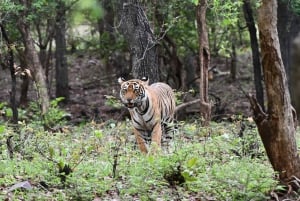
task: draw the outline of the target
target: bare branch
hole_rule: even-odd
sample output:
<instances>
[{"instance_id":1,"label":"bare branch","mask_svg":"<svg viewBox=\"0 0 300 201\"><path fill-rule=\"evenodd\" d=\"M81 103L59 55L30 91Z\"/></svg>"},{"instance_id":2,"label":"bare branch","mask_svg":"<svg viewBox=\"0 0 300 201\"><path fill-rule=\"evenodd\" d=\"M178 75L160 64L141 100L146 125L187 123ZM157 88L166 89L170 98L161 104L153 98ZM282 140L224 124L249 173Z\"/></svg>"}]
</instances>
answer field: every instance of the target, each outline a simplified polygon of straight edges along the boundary
<instances>
[{"instance_id":1,"label":"bare branch","mask_svg":"<svg viewBox=\"0 0 300 201\"><path fill-rule=\"evenodd\" d=\"M183 103L179 105L175 108L175 113L179 112L178 111L183 109L191 105L198 103L200 103L200 99L197 99L192 101L184 103Z\"/></svg>"}]
</instances>

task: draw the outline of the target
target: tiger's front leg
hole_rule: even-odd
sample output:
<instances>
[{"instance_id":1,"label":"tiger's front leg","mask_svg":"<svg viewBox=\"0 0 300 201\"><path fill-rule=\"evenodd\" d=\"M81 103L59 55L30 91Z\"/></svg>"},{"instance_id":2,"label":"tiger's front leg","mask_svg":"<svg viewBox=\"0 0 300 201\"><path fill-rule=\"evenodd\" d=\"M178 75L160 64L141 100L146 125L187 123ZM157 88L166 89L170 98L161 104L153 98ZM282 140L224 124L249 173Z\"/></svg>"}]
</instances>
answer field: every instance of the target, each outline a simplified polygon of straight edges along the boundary
<instances>
[{"instance_id":1,"label":"tiger's front leg","mask_svg":"<svg viewBox=\"0 0 300 201\"><path fill-rule=\"evenodd\" d=\"M162 134L162 130L161 123L159 122L157 122L152 131L151 140L151 145L154 145L155 150L153 151L156 151L156 149L161 147Z\"/></svg>"},{"instance_id":2,"label":"tiger's front leg","mask_svg":"<svg viewBox=\"0 0 300 201\"><path fill-rule=\"evenodd\" d=\"M134 130L134 134L136 138L136 140L140 150L144 153L147 153L148 151L146 146L145 141L142 137L140 132L136 129L134 127L133 132Z\"/></svg>"}]
</instances>

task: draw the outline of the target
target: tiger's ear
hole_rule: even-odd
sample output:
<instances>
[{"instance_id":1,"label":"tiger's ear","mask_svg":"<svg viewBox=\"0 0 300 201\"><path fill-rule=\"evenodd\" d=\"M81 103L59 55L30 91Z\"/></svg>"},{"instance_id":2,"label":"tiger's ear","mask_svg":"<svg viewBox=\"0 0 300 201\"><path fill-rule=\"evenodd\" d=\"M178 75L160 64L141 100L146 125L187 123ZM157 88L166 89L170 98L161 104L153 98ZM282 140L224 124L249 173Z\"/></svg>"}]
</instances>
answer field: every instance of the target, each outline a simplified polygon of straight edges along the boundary
<instances>
[{"instance_id":1,"label":"tiger's ear","mask_svg":"<svg viewBox=\"0 0 300 201\"><path fill-rule=\"evenodd\" d=\"M141 81L145 82L144 83L144 84L149 85L149 80L147 76L145 76L141 78Z\"/></svg>"},{"instance_id":2,"label":"tiger's ear","mask_svg":"<svg viewBox=\"0 0 300 201\"><path fill-rule=\"evenodd\" d=\"M118 82L121 86L122 83L126 81L123 77L119 77L118 80Z\"/></svg>"}]
</instances>

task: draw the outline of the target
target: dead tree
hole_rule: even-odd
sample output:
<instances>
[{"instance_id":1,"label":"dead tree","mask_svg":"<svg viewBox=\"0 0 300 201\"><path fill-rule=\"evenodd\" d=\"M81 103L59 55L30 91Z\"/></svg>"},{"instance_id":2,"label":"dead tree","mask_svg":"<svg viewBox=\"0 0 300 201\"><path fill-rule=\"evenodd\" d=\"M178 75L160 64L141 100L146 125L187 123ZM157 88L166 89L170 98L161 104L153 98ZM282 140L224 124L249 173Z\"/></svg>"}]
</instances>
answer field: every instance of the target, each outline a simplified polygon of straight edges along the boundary
<instances>
[{"instance_id":1,"label":"dead tree","mask_svg":"<svg viewBox=\"0 0 300 201\"><path fill-rule=\"evenodd\" d=\"M197 9L196 13L197 23L199 42L199 52L200 74L200 91L199 89L200 95L200 113L203 118L203 124L204 126L208 126L211 118L211 105L208 99L208 71L210 60L210 56L208 39L208 35L206 23L207 0L200 0L198 6L197 4Z\"/></svg>"}]
</instances>

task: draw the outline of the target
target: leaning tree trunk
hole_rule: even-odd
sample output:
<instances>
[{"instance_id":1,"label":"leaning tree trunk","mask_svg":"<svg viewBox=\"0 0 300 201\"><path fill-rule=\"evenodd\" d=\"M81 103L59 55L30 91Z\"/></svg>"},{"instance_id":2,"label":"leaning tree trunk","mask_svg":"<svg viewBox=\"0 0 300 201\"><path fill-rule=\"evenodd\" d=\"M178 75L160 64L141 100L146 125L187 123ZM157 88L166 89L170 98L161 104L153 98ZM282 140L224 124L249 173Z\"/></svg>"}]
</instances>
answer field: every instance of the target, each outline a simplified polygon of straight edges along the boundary
<instances>
[{"instance_id":1,"label":"leaning tree trunk","mask_svg":"<svg viewBox=\"0 0 300 201\"><path fill-rule=\"evenodd\" d=\"M199 52L200 74L200 91L199 89L200 95L200 113L203 118L203 124L204 126L208 126L211 118L211 105L208 99L208 71L210 60L210 56L208 40L208 34L206 24L206 16L207 4L207 0L200 0L198 5L197 6L196 16L197 20L197 24L199 40Z\"/></svg>"},{"instance_id":2,"label":"leaning tree trunk","mask_svg":"<svg viewBox=\"0 0 300 201\"><path fill-rule=\"evenodd\" d=\"M42 68L41 62L40 62L38 54L35 48L34 42L30 32L30 28L28 22L26 22L27 18L27 10L28 12L30 2L29 2L25 0L20 1L25 8L18 20L18 27L21 33L23 40L23 41L25 48L25 53L28 66L30 70L37 89L37 92L41 108L41 112L43 116L48 110L49 106L49 97L47 88L45 75Z\"/></svg>"},{"instance_id":3,"label":"leaning tree trunk","mask_svg":"<svg viewBox=\"0 0 300 201\"><path fill-rule=\"evenodd\" d=\"M295 177L300 178L300 159L298 153L295 136L296 132L296 120L293 109L290 102L290 98L285 71L281 56L276 24L277 24L277 0L263 0L259 10L258 23L262 56L262 63L266 88L266 92L268 100L267 109L267 113L264 113L254 97L250 98L251 105L254 112L254 117L260 135L270 161L275 171L279 173L280 179L283 182L287 182Z\"/></svg>"},{"instance_id":4,"label":"leaning tree trunk","mask_svg":"<svg viewBox=\"0 0 300 201\"><path fill-rule=\"evenodd\" d=\"M130 50L132 62L132 73L134 78L140 78L146 76L148 77L151 83L159 81L158 66L158 59L156 41L148 20L140 4L139 0L122 0L121 3L122 10L119 17L120 21L120 25L121 31L130 46Z\"/></svg>"},{"instance_id":5,"label":"leaning tree trunk","mask_svg":"<svg viewBox=\"0 0 300 201\"><path fill-rule=\"evenodd\" d=\"M262 82L262 74L260 58L259 53L259 46L257 36L257 32L254 19L252 10L250 0L244 0L243 3L243 10L244 16L248 29L250 37L252 54L252 59L254 74L254 81L256 94L256 98L261 107L262 107L263 111L265 111L264 104L264 94Z\"/></svg>"}]
</instances>

